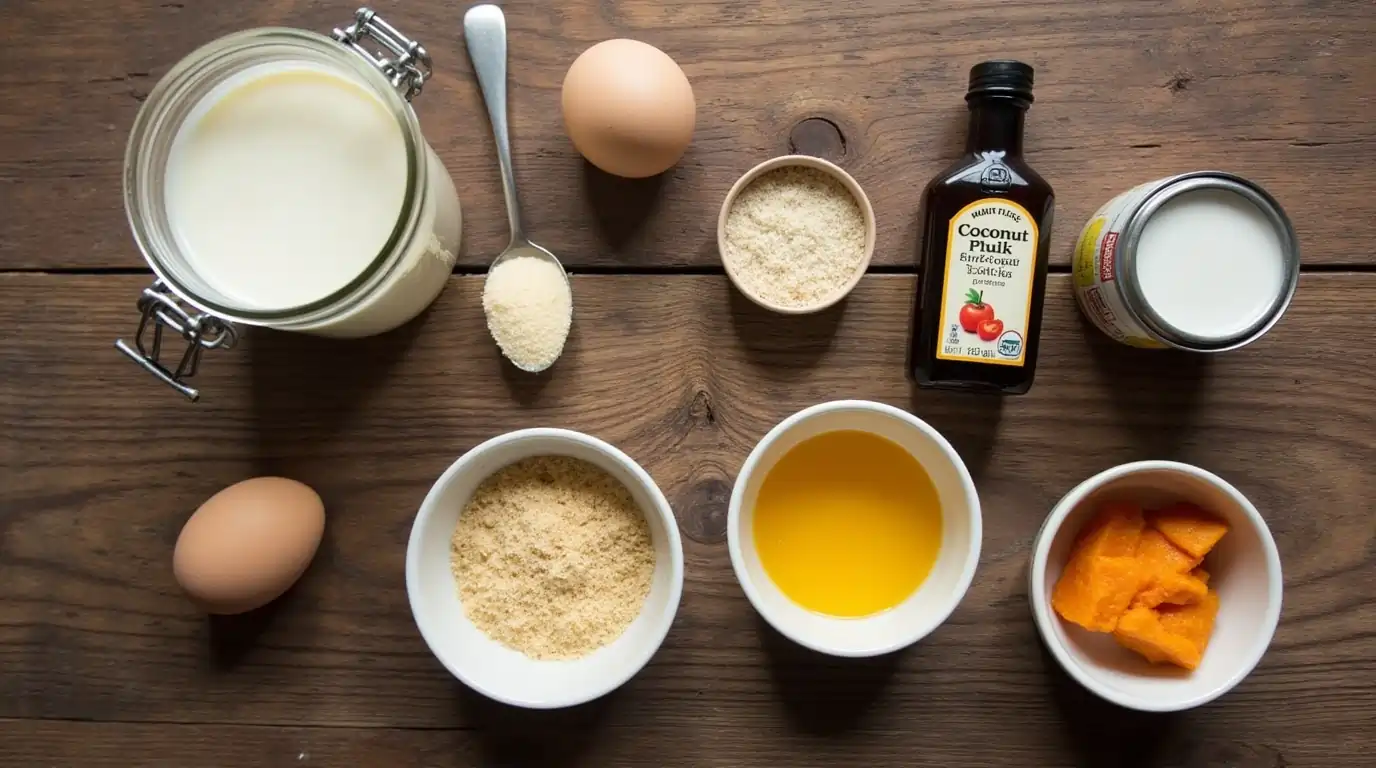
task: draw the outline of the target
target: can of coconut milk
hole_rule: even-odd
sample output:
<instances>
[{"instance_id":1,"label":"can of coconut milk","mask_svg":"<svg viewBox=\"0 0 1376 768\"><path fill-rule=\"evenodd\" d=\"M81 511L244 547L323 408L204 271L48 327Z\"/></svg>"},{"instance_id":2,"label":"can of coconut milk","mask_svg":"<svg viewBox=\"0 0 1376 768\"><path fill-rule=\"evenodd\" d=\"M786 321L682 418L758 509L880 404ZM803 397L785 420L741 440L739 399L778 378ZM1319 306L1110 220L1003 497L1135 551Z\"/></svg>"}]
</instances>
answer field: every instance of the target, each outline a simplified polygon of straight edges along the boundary
<instances>
[{"instance_id":1,"label":"can of coconut milk","mask_svg":"<svg viewBox=\"0 0 1376 768\"><path fill-rule=\"evenodd\" d=\"M1258 185L1233 174L1203 170L1141 184L1113 198L1093 215L1082 231L1073 257L1074 294L1084 314L1103 332L1122 343L1145 348L1172 348L1201 352L1218 352L1239 348L1261 337L1277 322L1288 306L1298 283L1300 258L1297 237L1280 204Z\"/></svg>"}]
</instances>

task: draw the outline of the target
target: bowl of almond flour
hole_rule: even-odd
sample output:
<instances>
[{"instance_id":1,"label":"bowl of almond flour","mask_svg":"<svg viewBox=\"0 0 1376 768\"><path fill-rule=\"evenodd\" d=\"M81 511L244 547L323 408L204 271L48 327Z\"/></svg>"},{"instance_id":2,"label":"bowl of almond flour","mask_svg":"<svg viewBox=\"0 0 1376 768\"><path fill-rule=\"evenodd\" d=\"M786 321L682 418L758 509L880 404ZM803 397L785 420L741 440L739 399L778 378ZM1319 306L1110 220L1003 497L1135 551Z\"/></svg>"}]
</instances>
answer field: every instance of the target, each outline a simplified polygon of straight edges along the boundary
<instances>
[{"instance_id":1,"label":"bowl of almond flour","mask_svg":"<svg viewBox=\"0 0 1376 768\"><path fill-rule=\"evenodd\" d=\"M717 228L718 250L729 279L741 293L761 307L783 314L807 314L824 310L842 301L859 282L871 262L877 230L873 208L859 183L846 171L824 159L803 155L789 155L766 160L745 173L730 189L720 209Z\"/></svg>"},{"instance_id":2,"label":"bowl of almond flour","mask_svg":"<svg viewBox=\"0 0 1376 768\"><path fill-rule=\"evenodd\" d=\"M411 610L424 640L441 664L463 683L494 700L516 706L544 709L577 705L603 696L635 675L653 657L669 630L679 605L683 579L682 546L672 509L650 475L625 453L597 438L563 429L525 429L488 440L462 456L436 481L415 518L407 548L406 579Z\"/></svg>"}]
</instances>

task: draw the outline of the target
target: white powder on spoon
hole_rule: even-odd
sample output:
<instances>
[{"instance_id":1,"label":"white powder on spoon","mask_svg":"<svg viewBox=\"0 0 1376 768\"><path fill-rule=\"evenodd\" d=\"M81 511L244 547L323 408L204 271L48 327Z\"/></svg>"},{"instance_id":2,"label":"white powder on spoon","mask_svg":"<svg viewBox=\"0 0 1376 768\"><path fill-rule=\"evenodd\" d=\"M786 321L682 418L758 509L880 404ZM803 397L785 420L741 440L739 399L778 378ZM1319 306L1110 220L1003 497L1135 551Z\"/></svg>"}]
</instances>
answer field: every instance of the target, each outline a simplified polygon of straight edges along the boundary
<instances>
[{"instance_id":1,"label":"white powder on spoon","mask_svg":"<svg viewBox=\"0 0 1376 768\"><path fill-rule=\"evenodd\" d=\"M500 262L489 271L484 285L483 304L489 331L504 355L518 367L529 372L539 372L551 367L561 354L571 326L572 312L571 289L559 266L547 260L532 256L518 256Z\"/></svg>"}]
</instances>

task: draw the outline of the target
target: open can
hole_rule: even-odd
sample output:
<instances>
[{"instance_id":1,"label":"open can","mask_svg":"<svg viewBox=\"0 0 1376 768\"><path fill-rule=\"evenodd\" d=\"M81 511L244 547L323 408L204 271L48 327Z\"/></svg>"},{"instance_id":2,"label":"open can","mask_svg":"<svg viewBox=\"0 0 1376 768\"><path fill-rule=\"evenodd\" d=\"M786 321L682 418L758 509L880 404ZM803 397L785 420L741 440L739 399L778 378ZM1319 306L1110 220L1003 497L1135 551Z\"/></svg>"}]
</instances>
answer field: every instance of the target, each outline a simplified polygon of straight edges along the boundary
<instances>
[{"instance_id":1,"label":"open can","mask_svg":"<svg viewBox=\"0 0 1376 768\"><path fill-rule=\"evenodd\" d=\"M1139 185L1110 200L1092 216L1079 237L1073 261L1074 294L1083 312L1095 326L1119 342L1143 348L1174 348L1197 352L1220 352L1244 347L1269 331L1286 311L1298 284L1300 261L1299 243L1290 221L1277 201L1258 185L1239 176L1216 170L1183 174Z\"/></svg>"},{"instance_id":2,"label":"open can","mask_svg":"<svg viewBox=\"0 0 1376 768\"><path fill-rule=\"evenodd\" d=\"M431 61L426 49L365 7L357 11L353 23L328 35L290 28L254 28L214 40L183 59L161 79L139 111L126 150L123 185L126 212L134 239L157 278L138 300L142 321L132 344L119 339L117 349L194 401L200 393L185 381L195 373L202 351L234 345L237 323L335 337L358 337L383 333L414 318L438 296L452 272L461 233L460 205L451 177L422 134L411 104L431 74ZM216 96L255 68L304 67L344 82L385 113L380 119L395 141L396 194L382 212L381 237L360 247L359 268L348 266L328 288L306 300L275 304L250 300L224 289L191 254L169 209L169 162L180 130L213 107ZM328 163L359 163L372 147L362 146L350 156L328 157ZM163 359L163 339L169 330L185 344Z\"/></svg>"}]
</instances>

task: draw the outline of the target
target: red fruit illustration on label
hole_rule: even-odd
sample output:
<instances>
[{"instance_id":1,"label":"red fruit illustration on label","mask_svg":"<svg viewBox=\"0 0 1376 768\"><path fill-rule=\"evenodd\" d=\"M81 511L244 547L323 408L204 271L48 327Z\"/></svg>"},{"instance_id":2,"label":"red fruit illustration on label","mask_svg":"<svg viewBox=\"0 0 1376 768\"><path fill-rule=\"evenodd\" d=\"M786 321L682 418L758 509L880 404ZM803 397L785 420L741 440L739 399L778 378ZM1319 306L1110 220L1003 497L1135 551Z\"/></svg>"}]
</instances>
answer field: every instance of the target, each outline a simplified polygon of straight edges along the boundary
<instances>
[{"instance_id":1,"label":"red fruit illustration on label","mask_svg":"<svg viewBox=\"0 0 1376 768\"><path fill-rule=\"evenodd\" d=\"M982 292L974 289L968 289L966 296L966 301L959 313L959 323L967 333L976 333L980 323L995 320L995 314L992 306L984 303L982 297Z\"/></svg>"},{"instance_id":2,"label":"red fruit illustration on label","mask_svg":"<svg viewBox=\"0 0 1376 768\"><path fill-rule=\"evenodd\" d=\"M1003 321L994 319L979 323L977 330L979 338L984 341L992 341L998 338L1002 332L1004 327Z\"/></svg>"}]
</instances>

